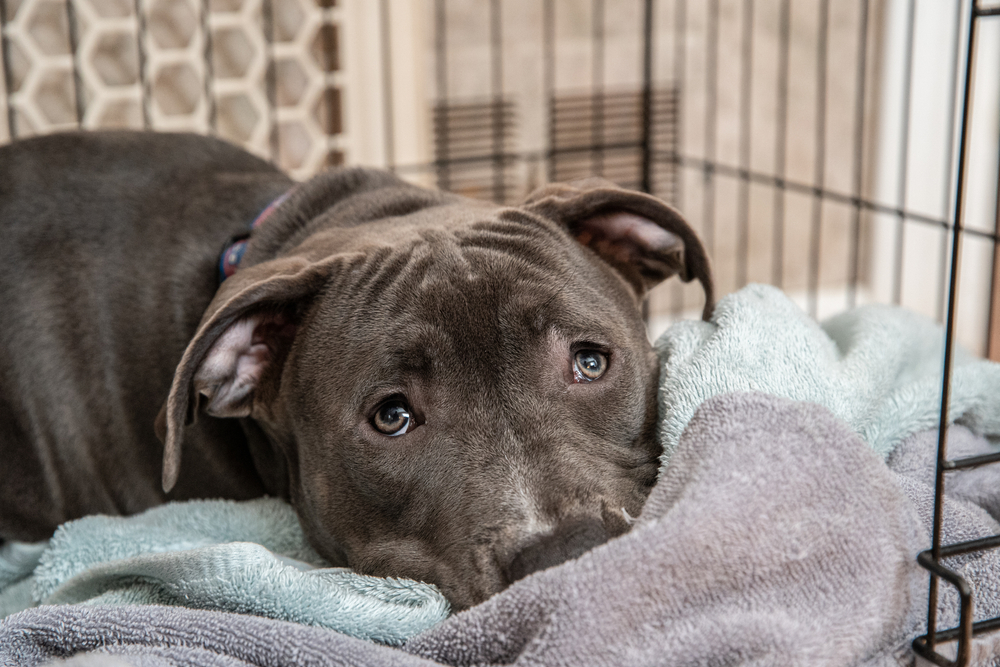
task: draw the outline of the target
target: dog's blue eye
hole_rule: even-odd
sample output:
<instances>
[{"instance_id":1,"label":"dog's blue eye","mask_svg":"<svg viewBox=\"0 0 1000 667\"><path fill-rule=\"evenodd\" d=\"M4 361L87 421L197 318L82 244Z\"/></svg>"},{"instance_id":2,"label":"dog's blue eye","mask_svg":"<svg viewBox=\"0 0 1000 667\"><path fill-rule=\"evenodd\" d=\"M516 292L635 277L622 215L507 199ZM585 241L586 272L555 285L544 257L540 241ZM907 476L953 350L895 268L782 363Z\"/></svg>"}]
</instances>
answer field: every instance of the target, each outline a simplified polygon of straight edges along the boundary
<instances>
[{"instance_id":1,"label":"dog's blue eye","mask_svg":"<svg viewBox=\"0 0 1000 667\"><path fill-rule=\"evenodd\" d=\"M608 358L606 354L596 350L581 350L575 354L574 361L574 380L577 382L588 382L593 381L601 377L606 371L608 367Z\"/></svg>"},{"instance_id":2,"label":"dog's blue eye","mask_svg":"<svg viewBox=\"0 0 1000 667\"><path fill-rule=\"evenodd\" d=\"M372 424L379 432L391 436L399 436L404 434L409 430L412 420L410 409L404 401L396 399L382 404L376 412L372 419Z\"/></svg>"}]
</instances>

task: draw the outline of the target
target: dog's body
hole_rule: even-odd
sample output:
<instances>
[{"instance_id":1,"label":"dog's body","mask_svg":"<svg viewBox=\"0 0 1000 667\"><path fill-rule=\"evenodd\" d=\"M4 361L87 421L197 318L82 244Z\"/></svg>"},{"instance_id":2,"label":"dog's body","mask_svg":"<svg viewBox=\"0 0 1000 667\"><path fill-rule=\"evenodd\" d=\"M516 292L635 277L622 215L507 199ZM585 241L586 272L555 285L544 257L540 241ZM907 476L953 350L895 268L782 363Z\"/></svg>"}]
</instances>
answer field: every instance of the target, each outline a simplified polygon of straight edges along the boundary
<instances>
[{"instance_id":1,"label":"dog's body","mask_svg":"<svg viewBox=\"0 0 1000 667\"><path fill-rule=\"evenodd\" d=\"M296 188L256 230L237 273L218 286L218 258L226 243L294 183L274 167L222 142L188 135L101 133L39 138L0 148L0 440L0 539L45 539L60 522L91 513L133 513L170 499L201 497L249 498L268 493L290 499L320 554L365 573L411 577L439 584L457 608L473 604L534 569L560 561L627 529L625 513L637 515L655 478L659 449L655 435L657 365L637 310L644 290L673 273L701 280L712 300L705 252L681 218L653 198L600 184L585 189L551 186L518 208L506 208L406 185L389 174L365 170L329 171Z\"/></svg>"}]
</instances>

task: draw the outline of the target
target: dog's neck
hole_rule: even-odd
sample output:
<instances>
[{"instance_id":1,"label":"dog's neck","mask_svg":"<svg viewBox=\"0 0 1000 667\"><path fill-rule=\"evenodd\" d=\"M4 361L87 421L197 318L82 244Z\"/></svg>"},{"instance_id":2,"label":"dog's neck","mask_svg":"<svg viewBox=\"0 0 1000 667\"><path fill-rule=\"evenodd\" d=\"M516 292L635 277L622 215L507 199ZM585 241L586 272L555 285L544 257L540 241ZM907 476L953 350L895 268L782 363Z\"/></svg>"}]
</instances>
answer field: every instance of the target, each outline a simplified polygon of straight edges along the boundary
<instances>
[{"instance_id":1,"label":"dog's neck","mask_svg":"<svg viewBox=\"0 0 1000 667\"><path fill-rule=\"evenodd\" d=\"M288 197L293 189L289 189L266 206L254 219L249 225L247 231L233 237L228 241L221 254L218 265L218 278L220 284L236 272L247 246L251 232L264 222Z\"/></svg>"}]
</instances>

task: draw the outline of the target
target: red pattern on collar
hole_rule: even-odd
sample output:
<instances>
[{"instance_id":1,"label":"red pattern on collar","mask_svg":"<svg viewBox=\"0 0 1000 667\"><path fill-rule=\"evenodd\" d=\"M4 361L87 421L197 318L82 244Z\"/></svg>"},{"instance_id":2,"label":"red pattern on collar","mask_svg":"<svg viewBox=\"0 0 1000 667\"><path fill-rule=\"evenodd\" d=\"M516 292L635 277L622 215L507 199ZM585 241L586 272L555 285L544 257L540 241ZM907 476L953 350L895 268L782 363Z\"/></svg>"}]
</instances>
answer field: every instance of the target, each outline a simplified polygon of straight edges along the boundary
<instances>
[{"instance_id":1,"label":"red pattern on collar","mask_svg":"<svg viewBox=\"0 0 1000 667\"><path fill-rule=\"evenodd\" d=\"M219 283L236 273L249 241L250 231L231 241L222 252L219 262ZM263 210L257 216L249 226L251 232L260 225L288 198L292 191L292 188L274 200Z\"/></svg>"}]
</instances>

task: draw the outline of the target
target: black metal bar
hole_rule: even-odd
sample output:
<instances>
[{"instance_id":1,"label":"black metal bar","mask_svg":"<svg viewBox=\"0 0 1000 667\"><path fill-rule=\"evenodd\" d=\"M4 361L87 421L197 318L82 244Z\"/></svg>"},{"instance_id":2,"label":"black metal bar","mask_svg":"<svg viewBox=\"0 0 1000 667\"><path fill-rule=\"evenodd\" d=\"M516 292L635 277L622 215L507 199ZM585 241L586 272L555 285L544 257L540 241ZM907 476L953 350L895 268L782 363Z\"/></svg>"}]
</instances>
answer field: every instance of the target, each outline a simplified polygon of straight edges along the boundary
<instances>
[{"instance_id":1,"label":"black metal bar","mask_svg":"<svg viewBox=\"0 0 1000 667\"><path fill-rule=\"evenodd\" d=\"M778 94L776 117L775 167L773 172L780 178L784 178L786 168L787 118L789 74L790 30L790 0L782 0L780 12L779 29ZM772 283L780 288L783 284L784 246L784 227L785 195L783 189L775 187L773 206L774 213L773 228Z\"/></svg>"},{"instance_id":2,"label":"black metal bar","mask_svg":"<svg viewBox=\"0 0 1000 667\"><path fill-rule=\"evenodd\" d=\"M919 553L917 557L917 563L935 575L945 579L950 583L956 586L960 595L971 595L972 591L970 586L964 577L941 563L941 559L933 554L933 549L928 549Z\"/></svg>"},{"instance_id":3,"label":"black metal bar","mask_svg":"<svg viewBox=\"0 0 1000 667\"><path fill-rule=\"evenodd\" d=\"M1000 453L996 453L950 460L945 462L945 469L948 471L975 467L981 465L1000 461Z\"/></svg>"},{"instance_id":4,"label":"black metal bar","mask_svg":"<svg viewBox=\"0 0 1000 667\"><path fill-rule=\"evenodd\" d=\"M949 99L951 103L948 108L948 116L946 142L946 151L947 159L943 187L946 194L944 205L943 216L947 218L951 203L947 195L951 193L952 173L954 162L954 144L956 116L955 111L955 101L958 96L958 73L960 64L958 58L962 23L961 19L956 18L952 39L951 88ZM948 248L945 236L941 244L940 260L942 277L938 284L937 307L937 321L943 320L945 312L945 267L947 266ZM959 17L962 11L962 2L956 5L956 12ZM968 0L973 7L973 13L976 0Z\"/></svg>"},{"instance_id":5,"label":"black metal bar","mask_svg":"<svg viewBox=\"0 0 1000 667\"><path fill-rule=\"evenodd\" d=\"M977 6L974 11L975 11L977 17L989 17L996 16L1000 15L1000 6L982 7L982 8Z\"/></svg>"},{"instance_id":6,"label":"black metal bar","mask_svg":"<svg viewBox=\"0 0 1000 667\"><path fill-rule=\"evenodd\" d=\"M322 126L324 136L325 162L329 165L341 165L344 159L343 152L333 141L333 137L343 132L343 115L341 95L333 79L333 73L341 69L339 53L339 25L333 20L332 7L336 4L335 0L317 0L322 16L319 32L320 41L318 45L322 52L323 88L323 98L324 116Z\"/></svg>"},{"instance_id":7,"label":"black metal bar","mask_svg":"<svg viewBox=\"0 0 1000 667\"><path fill-rule=\"evenodd\" d=\"M393 108L394 110L391 41L391 22L388 0L380 0L379 10L382 69L383 114L383 124L385 157L386 167L391 171L395 171L395 148Z\"/></svg>"},{"instance_id":8,"label":"black metal bar","mask_svg":"<svg viewBox=\"0 0 1000 667\"><path fill-rule=\"evenodd\" d=\"M83 83L80 71L78 49L79 43L78 24L75 7L72 0L65 0L65 6L68 29L68 45L71 56L75 109L78 127L82 129L85 110Z\"/></svg>"},{"instance_id":9,"label":"black metal bar","mask_svg":"<svg viewBox=\"0 0 1000 667\"><path fill-rule=\"evenodd\" d=\"M205 68L204 85L204 91L206 102L206 112L209 131L213 133L217 130L217 106L214 93L214 64L212 34L210 22L211 9L209 0L202 0L201 7L201 28L204 39L204 64Z\"/></svg>"},{"instance_id":10,"label":"black metal bar","mask_svg":"<svg viewBox=\"0 0 1000 667\"><path fill-rule=\"evenodd\" d=\"M490 35L491 89L492 104L491 109L492 133L492 155L493 199L497 202L504 202L506 197L505 165L501 157L505 149L504 142L503 106L503 73L502 30L500 0L490 0Z\"/></svg>"},{"instance_id":11,"label":"black metal bar","mask_svg":"<svg viewBox=\"0 0 1000 667\"><path fill-rule=\"evenodd\" d=\"M641 187L643 191L649 193L653 193L652 172L653 135L652 131L653 113L653 33L654 9L652 0L645 0L644 4L642 80L641 139L642 144L641 161Z\"/></svg>"},{"instance_id":12,"label":"black metal bar","mask_svg":"<svg viewBox=\"0 0 1000 667\"><path fill-rule=\"evenodd\" d=\"M717 163L711 164L700 158L670 154L658 154L655 158L678 163L687 168L701 171L710 170L716 175L739 179L748 179L756 183L811 196L836 203L851 206L859 206L874 213L902 216L907 220L935 226L948 231L954 227L949 221L859 198L855 196L824 189L810 184L779 178L771 174L743 170L737 167ZM973 228L963 228L963 233L982 239L1000 242L1000 235ZM576 149L565 149L569 152Z\"/></svg>"},{"instance_id":13,"label":"black metal bar","mask_svg":"<svg viewBox=\"0 0 1000 667\"><path fill-rule=\"evenodd\" d=\"M435 57L437 98L435 108L444 116L443 120L436 133L436 142L438 149L436 161L438 180L438 187L444 190L450 189L450 155L447 98L447 76L446 21L445 0L435 0Z\"/></svg>"},{"instance_id":14,"label":"black metal bar","mask_svg":"<svg viewBox=\"0 0 1000 667\"><path fill-rule=\"evenodd\" d=\"M825 179L826 101L827 54L828 44L829 16L829 0L822 0L820 4L817 49L816 135L815 140L814 182L816 187L822 189ZM809 262L809 273L807 291L809 315L817 316L820 264L820 255L822 224L822 199L817 197L813 201L811 228Z\"/></svg>"},{"instance_id":15,"label":"black metal bar","mask_svg":"<svg viewBox=\"0 0 1000 667\"><path fill-rule=\"evenodd\" d=\"M594 175L603 176L603 151L600 147L604 144L604 98L604 0L592 0L592 42L591 101L591 168Z\"/></svg>"},{"instance_id":16,"label":"black metal bar","mask_svg":"<svg viewBox=\"0 0 1000 667\"><path fill-rule=\"evenodd\" d=\"M136 15L137 27L136 41L138 60L138 72L140 91L140 101L143 117L143 128L148 130L151 126L151 96L150 85L147 74L147 54L145 41L147 28L145 15L142 0L134 0L134 10Z\"/></svg>"},{"instance_id":17,"label":"black metal bar","mask_svg":"<svg viewBox=\"0 0 1000 667\"><path fill-rule=\"evenodd\" d=\"M706 98L705 143L706 167L704 171L703 212L703 230L704 244L710 256L714 255L715 246L714 239L714 208L715 204L714 167L716 155L717 109L717 64L719 21L719 0L708 0L708 23L706 39L706 71L705 76Z\"/></svg>"},{"instance_id":18,"label":"black metal bar","mask_svg":"<svg viewBox=\"0 0 1000 667\"><path fill-rule=\"evenodd\" d=\"M546 123L547 132L546 137L546 148L544 157L546 165L546 182L552 182L555 178L554 144L555 140L555 25L554 0L543 0L543 98L546 103L547 118Z\"/></svg>"},{"instance_id":19,"label":"black metal bar","mask_svg":"<svg viewBox=\"0 0 1000 667\"><path fill-rule=\"evenodd\" d=\"M971 587L961 575L943 565L932 554L930 549L919 554L917 560L920 565L931 572L931 582L936 582L939 576L955 586L960 597L960 625L956 628L940 633L935 632L933 626L929 626L927 634L917 638L911 644L916 654L942 667L962 667L967 666L972 635L974 609ZM958 643L956 659L952 661L937 653L934 647L940 641L952 640L958 638Z\"/></svg>"},{"instance_id":20,"label":"black metal bar","mask_svg":"<svg viewBox=\"0 0 1000 667\"><path fill-rule=\"evenodd\" d=\"M983 551L1000 547L1000 534L991 536L947 545L940 546L940 558L947 558L954 557L978 551ZM927 550L932 553L933 550Z\"/></svg>"},{"instance_id":21,"label":"black metal bar","mask_svg":"<svg viewBox=\"0 0 1000 667\"><path fill-rule=\"evenodd\" d=\"M268 103L269 137L269 148L271 160L277 164L280 150L278 131L277 114L277 75L274 54L275 28L274 24L273 5L274 0L263 0L262 9L264 28L264 34L266 42L266 59L265 84Z\"/></svg>"},{"instance_id":22,"label":"black metal bar","mask_svg":"<svg viewBox=\"0 0 1000 667\"><path fill-rule=\"evenodd\" d=\"M1000 322L1000 283L1000 245L995 240L992 254L989 297L988 301L990 310L987 322L987 331L986 335L987 347L987 358L994 361L1000 359L1000 331L996 330ZM997 182L995 194L994 225L994 233L1000 233L1000 151L998 151L998 161Z\"/></svg>"},{"instance_id":23,"label":"black metal bar","mask_svg":"<svg viewBox=\"0 0 1000 667\"><path fill-rule=\"evenodd\" d=\"M674 84L676 143L671 149L682 153L684 137L683 131L684 109L686 90L686 21L687 7L686 0L675 0L674 15ZM674 165L672 172L674 187L672 194L672 202L679 210L683 205L683 174L679 162ZM684 286L678 281L674 281L671 308L672 315L679 318L684 308Z\"/></svg>"},{"instance_id":24,"label":"black metal bar","mask_svg":"<svg viewBox=\"0 0 1000 667\"><path fill-rule=\"evenodd\" d=\"M850 206L858 205L873 213L904 217L908 221L934 226L947 232L954 227L949 221L896 207L858 198L852 195L816 187L811 184L779 178L772 174L744 170L737 167L716 163L709 163L701 158L680 155L666 151L654 151L653 161L676 164L703 173L710 170L715 175L737 179L748 179L754 183L815 197L835 203ZM547 152L535 151L505 153L502 158L507 161L537 161L549 155ZM397 166L397 171L410 174L421 173L437 168L437 164L411 164ZM963 228L963 233L987 241L1000 242L1000 235L972 228ZM617 142L603 145L604 150L641 149L641 142ZM451 161L457 164L488 161L492 158L491 154L455 157ZM590 152L590 146L560 148L551 152L557 155Z\"/></svg>"},{"instance_id":25,"label":"black metal bar","mask_svg":"<svg viewBox=\"0 0 1000 667\"><path fill-rule=\"evenodd\" d=\"M972 623L972 635L975 636L1000 629L1000 617L997 617ZM962 630L961 626L946 630L938 631L935 635L935 643L941 643L957 639L961 635ZM937 662L936 664L952 665L956 663L945 660L942 662ZM920 637L918 641L925 642L925 637Z\"/></svg>"},{"instance_id":26,"label":"black metal bar","mask_svg":"<svg viewBox=\"0 0 1000 667\"><path fill-rule=\"evenodd\" d=\"M751 125L753 32L754 0L746 0L743 4L742 49L742 72L740 86L740 164L744 170L749 171L751 155ZM737 215L737 286L742 287L747 283L749 254L749 221L750 187L749 179L740 179Z\"/></svg>"},{"instance_id":27,"label":"black metal bar","mask_svg":"<svg viewBox=\"0 0 1000 667\"><path fill-rule=\"evenodd\" d=\"M7 112L7 119L9 138L12 141L17 138L15 111L13 104L13 74L11 66L11 59L9 39L6 33L8 23L7 6L7 0L0 0L0 56L3 60L3 72L5 87L5 101Z\"/></svg>"},{"instance_id":28,"label":"black metal bar","mask_svg":"<svg viewBox=\"0 0 1000 667\"><path fill-rule=\"evenodd\" d=\"M963 196L965 184L965 158L969 116L971 112L972 70L975 42L975 0L970 5L968 23L968 43L966 57L962 116L959 134L957 171L955 193L954 225L949 284L946 330L936 473L931 556L936 562L940 562L941 550L945 463L947 459L947 437L948 413L951 385L951 371L954 347L955 323L962 231ZM937 577L932 570L929 594L927 630L927 648L934 651L937 605ZM968 618L968 629L964 618L962 625L968 636L960 639L957 662L966 665L968 657L968 641L971 637L971 618ZM963 660L963 645L965 650Z\"/></svg>"},{"instance_id":29,"label":"black metal bar","mask_svg":"<svg viewBox=\"0 0 1000 667\"><path fill-rule=\"evenodd\" d=\"M869 0L860 0L860 22L858 50L858 63L855 96L855 116L854 129L855 133L854 158L854 189L858 199L862 196L864 168L864 119L867 72L867 53ZM854 206L851 223L852 232L849 253L848 308L856 306L860 267L861 206Z\"/></svg>"},{"instance_id":30,"label":"black metal bar","mask_svg":"<svg viewBox=\"0 0 1000 667\"><path fill-rule=\"evenodd\" d=\"M899 179L897 191L897 204L900 209L905 209L906 204L908 180L909 129L912 99L912 66L915 25L915 0L909 0L907 12L907 37L905 53L902 125L900 133ZM893 265L893 304L901 304L902 288L903 254L905 238L905 219L901 216L897 216Z\"/></svg>"},{"instance_id":31,"label":"black metal bar","mask_svg":"<svg viewBox=\"0 0 1000 667\"><path fill-rule=\"evenodd\" d=\"M641 100L641 141L642 145L640 171L641 189L647 193L652 193L651 163L652 159L653 81L653 5L652 0L645 0L643 18L643 78ZM643 299L641 310L643 320L648 329L650 314L650 304L648 297Z\"/></svg>"}]
</instances>

